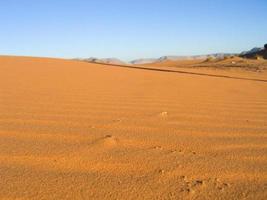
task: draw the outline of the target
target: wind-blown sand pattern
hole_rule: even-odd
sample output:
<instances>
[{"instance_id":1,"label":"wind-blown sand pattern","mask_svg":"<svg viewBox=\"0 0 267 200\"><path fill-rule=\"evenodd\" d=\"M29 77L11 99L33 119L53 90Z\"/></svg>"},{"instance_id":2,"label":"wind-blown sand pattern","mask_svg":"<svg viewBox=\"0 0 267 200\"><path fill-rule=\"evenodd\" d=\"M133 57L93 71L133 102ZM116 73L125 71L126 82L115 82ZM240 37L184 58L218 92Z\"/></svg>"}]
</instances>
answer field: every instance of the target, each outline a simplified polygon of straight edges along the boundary
<instances>
[{"instance_id":1,"label":"wind-blown sand pattern","mask_svg":"<svg viewBox=\"0 0 267 200\"><path fill-rule=\"evenodd\" d=\"M0 199L228 199L267 199L267 82L233 79L220 77L200 76L192 74L166 73L159 71L143 70L57 59L18 57L0 57ZM236 71L234 76L257 79L257 73L249 72L243 73ZM267 79L266 74L259 73L258 79ZM221 72L214 69L214 74ZM195 72L200 72L199 67Z\"/></svg>"}]
</instances>

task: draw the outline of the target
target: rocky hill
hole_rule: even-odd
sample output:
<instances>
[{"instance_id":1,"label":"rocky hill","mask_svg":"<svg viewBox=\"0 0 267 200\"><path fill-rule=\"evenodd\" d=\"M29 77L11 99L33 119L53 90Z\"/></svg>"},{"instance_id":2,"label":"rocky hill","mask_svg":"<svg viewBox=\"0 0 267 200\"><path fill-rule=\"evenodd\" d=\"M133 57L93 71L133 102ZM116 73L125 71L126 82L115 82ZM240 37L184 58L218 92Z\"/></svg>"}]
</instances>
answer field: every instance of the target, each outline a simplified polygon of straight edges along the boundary
<instances>
[{"instance_id":1,"label":"rocky hill","mask_svg":"<svg viewBox=\"0 0 267 200\"><path fill-rule=\"evenodd\" d=\"M263 48L254 48L249 51L245 52L242 52L240 55L240 56L245 58L260 59L267 59L267 44L265 44Z\"/></svg>"}]
</instances>

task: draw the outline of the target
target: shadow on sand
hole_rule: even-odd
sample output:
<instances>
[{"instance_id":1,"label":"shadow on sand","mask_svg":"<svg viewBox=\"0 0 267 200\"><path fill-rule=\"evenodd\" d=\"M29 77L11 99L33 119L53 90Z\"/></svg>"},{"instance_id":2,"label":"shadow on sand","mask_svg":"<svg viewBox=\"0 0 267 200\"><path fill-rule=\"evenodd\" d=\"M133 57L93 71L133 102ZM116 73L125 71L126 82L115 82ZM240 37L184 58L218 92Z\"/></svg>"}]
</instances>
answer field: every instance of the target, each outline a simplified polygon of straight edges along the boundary
<instances>
[{"instance_id":1,"label":"shadow on sand","mask_svg":"<svg viewBox=\"0 0 267 200\"><path fill-rule=\"evenodd\" d=\"M231 79L244 80L262 82L267 82L267 80L263 79L250 78L240 77L231 76L225 75L220 75L204 73L192 72L185 71L179 70L160 69L158 68L151 68L139 66L125 65L113 64L103 63L87 62L89 63L103 65L117 67L127 68L141 70L145 70L161 72L170 73L175 73L193 75L204 76L220 78L226 78Z\"/></svg>"}]
</instances>

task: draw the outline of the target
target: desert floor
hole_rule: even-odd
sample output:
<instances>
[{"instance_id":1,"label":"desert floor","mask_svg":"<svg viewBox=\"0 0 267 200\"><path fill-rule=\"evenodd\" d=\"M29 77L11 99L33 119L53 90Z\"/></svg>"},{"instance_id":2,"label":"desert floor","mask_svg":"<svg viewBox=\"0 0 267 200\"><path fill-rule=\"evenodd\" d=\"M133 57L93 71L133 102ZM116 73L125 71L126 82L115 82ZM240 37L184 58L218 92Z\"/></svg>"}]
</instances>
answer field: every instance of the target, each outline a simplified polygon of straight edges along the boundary
<instances>
[{"instance_id":1,"label":"desert floor","mask_svg":"<svg viewBox=\"0 0 267 200\"><path fill-rule=\"evenodd\" d=\"M254 80L258 79L267 79L267 72L258 70L252 71L240 68L231 70L199 67L198 68L188 67L188 71L227 75L235 77L244 77L248 80L200 75L127 68L59 59L19 57L4 57L0 58L0 199L151 199L267 199L267 82Z\"/></svg>"}]
</instances>

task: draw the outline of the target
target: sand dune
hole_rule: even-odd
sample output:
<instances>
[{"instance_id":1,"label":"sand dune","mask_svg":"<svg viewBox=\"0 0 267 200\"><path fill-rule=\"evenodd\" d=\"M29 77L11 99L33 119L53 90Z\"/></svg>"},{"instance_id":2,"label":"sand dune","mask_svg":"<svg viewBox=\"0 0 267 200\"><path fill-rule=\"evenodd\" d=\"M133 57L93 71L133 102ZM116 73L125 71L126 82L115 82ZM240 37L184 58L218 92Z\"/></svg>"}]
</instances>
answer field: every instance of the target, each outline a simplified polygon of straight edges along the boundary
<instances>
[{"instance_id":1,"label":"sand dune","mask_svg":"<svg viewBox=\"0 0 267 200\"><path fill-rule=\"evenodd\" d=\"M0 57L0 199L228 199L267 199L267 83L263 81L232 79L222 77L200 76L193 73L209 73L217 75L237 76L249 79L267 79L265 71L257 72L240 68L231 70L219 69L210 66L182 69L192 73L165 73L161 71L127 68L59 59L18 57ZM169 69L164 65L155 67ZM175 66L169 66L173 71Z\"/></svg>"}]
</instances>

